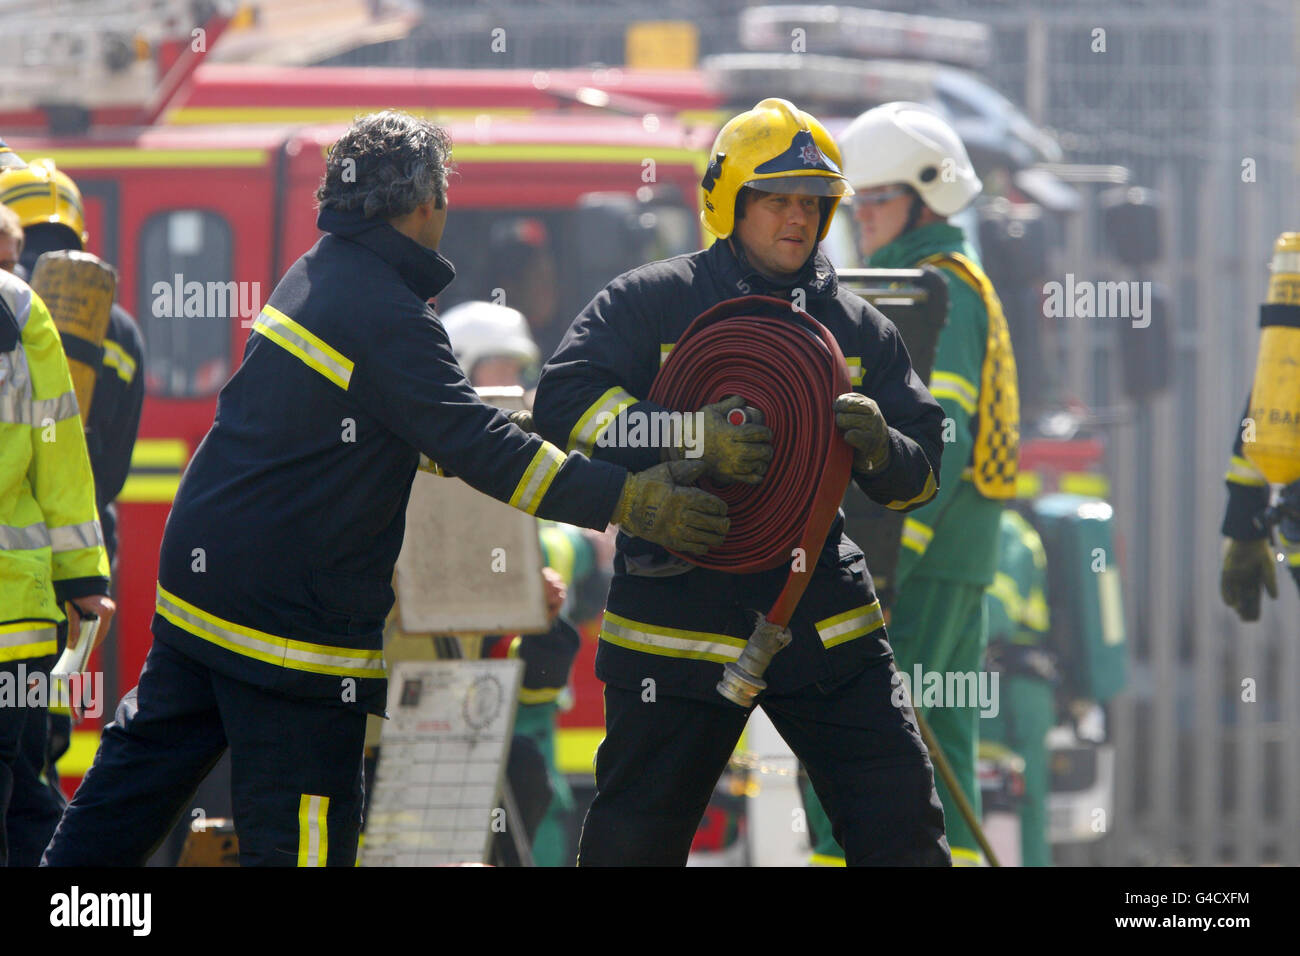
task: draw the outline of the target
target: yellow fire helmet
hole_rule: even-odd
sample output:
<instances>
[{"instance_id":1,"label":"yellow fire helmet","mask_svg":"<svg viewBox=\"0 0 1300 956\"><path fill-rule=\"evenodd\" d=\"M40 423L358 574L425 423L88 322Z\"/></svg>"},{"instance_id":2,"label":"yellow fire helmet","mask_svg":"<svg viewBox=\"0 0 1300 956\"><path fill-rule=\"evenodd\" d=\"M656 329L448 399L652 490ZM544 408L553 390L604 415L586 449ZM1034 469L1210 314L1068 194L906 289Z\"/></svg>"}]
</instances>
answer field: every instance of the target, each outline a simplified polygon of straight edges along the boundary
<instances>
[{"instance_id":1,"label":"yellow fire helmet","mask_svg":"<svg viewBox=\"0 0 1300 956\"><path fill-rule=\"evenodd\" d=\"M34 159L23 168L7 168L0 171L0 202L12 209L18 215L24 229L41 224L60 224L75 233L83 248L88 240L85 224L84 206L80 191L71 178L56 168L52 159Z\"/></svg>"},{"instance_id":2,"label":"yellow fire helmet","mask_svg":"<svg viewBox=\"0 0 1300 956\"><path fill-rule=\"evenodd\" d=\"M752 110L736 115L723 126L713 145L708 168L702 180L702 223L718 239L725 239L733 232L736 199L742 187L777 193L801 193L828 197L832 200L821 224L819 240L824 239L840 199L854 192L841 170L841 156L834 140L817 119L782 98L768 98L758 103Z\"/></svg>"}]
</instances>

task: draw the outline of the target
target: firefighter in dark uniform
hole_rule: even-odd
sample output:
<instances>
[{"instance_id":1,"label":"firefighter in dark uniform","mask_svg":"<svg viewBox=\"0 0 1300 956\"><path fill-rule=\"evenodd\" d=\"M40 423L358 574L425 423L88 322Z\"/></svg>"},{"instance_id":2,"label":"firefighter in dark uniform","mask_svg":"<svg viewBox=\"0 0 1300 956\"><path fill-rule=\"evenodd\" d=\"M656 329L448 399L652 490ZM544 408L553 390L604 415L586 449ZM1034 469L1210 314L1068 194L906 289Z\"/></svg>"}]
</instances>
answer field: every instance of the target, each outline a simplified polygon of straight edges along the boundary
<instances>
[{"instance_id":1,"label":"firefighter in dark uniform","mask_svg":"<svg viewBox=\"0 0 1300 956\"><path fill-rule=\"evenodd\" d=\"M455 271L436 251L445 224L448 141L443 130L402 113L386 112L360 118L331 149L318 198L323 238L290 268L253 324L241 365L220 393L215 420L182 479L166 528L160 555L154 641L137 686L120 703L89 771L44 855L47 865L140 865L169 830L203 777L229 745L234 813L242 865L354 865L361 822L363 745L366 713L383 713L387 693L381 631L394 599L390 582L403 537L405 509L422 452L479 490L528 512L600 529L612 520L652 540L703 552L726 535L725 504L702 490L678 486L701 470L662 466L634 476L617 466L561 452L479 401L458 365L429 299L450 283ZM456 543L471 561L487 541Z\"/></svg>"},{"instance_id":2,"label":"firefighter in dark uniform","mask_svg":"<svg viewBox=\"0 0 1300 956\"><path fill-rule=\"evenodd\" d=\"M664 356L697 316L724 300L760 293L799 302L834 335L849 365L855 389L836 400L836 423L855 450L854 478L871 499L904 512L934 497L941 450L941 409L916 376L897 330L874 308L840 286L829 260L817 251L840 196L852 193L839 170L839 152L819 121L781 99L768 99L728 122L718 135L703 183L703 223L719 240L706 250L642 266L613 280L579 315L542 374L534 405L536 426L550 440L636 470L683 450L622 446L600 438L606 428L634 428L635 417L665 411L645 398ZM745 725L747 714L715 691L725 662L737 660L759 612L770 608L790 569L734 575L695 567L657 547L621 534L595 666L605 688L606 737L596 753L596 796L584 824L579 857L581 865L682 864L713 789ZM842 534L841 512L816 560L816 571L790 625L793 642L773 658L759 702L805 765L852 864L948 864L950 860L932 769L909 709L892 703L895 675L881 611L860 549ZM760 483L772 454L769 431L760 424L727 424L735 397L705 408L703 458L715 481Z\"/></svg>"}]
</instances>

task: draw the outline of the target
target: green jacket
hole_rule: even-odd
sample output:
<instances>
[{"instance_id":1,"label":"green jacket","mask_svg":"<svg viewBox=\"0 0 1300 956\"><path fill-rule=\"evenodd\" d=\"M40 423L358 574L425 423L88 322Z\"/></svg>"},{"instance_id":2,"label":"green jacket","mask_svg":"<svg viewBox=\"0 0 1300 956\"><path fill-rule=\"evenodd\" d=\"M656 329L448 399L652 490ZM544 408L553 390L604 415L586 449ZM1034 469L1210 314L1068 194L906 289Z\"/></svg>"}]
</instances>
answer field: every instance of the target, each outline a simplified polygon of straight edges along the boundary
<instances>
[{"instance_id":1,"label":"green jacket","mask_svg":"<svg viewBox=\"0 0 1300 956\"><path fill-rule=\"evenodd\" d=\"M59 333L44 303L23 281L0 270L0 664L42 657L56 653L56 625L64 621L63 601L108 592L109 567L95 503L93 478L77 401Z\"/></svg>"},{"instance_id":2,"label":"green jacket","mask_svg":"<svg viewBox=\"0 0 1300 956\"><path fill-rule=\"evenodd\" d=\"M1004 640L1014 644L1038 646L1049 625L1048 607L1046 599L1047 570L1045 552L1041 538L1029 522L1013 509L1006 509L1002 515L998 565L995 579L986 592L985 601L988 617L990 642Z\"/></svg>"},{"instance_id":3,"label":"green jacket","mask_svg":"<svg viewBox=\"0 0 1300 956\"><path fill-rule=\"evenodd\" d=\"M945 411L944 444L938 493L932 501L907 515L897 575L900 590L911 574L987 586L994 580L1002 502L984 497L977 489L966 471L971 462L977 428L976 413L988 335L988 312L979 294L951 270L940 268L948 286L949 306L947 323L940 334L933 372L927 385ZM933 223L910 231L876 252L868 264L873 268L915 268L923 259L939 253L959 253L978 263L960 228L945 223Z\"/></svg>"}]
</instances>

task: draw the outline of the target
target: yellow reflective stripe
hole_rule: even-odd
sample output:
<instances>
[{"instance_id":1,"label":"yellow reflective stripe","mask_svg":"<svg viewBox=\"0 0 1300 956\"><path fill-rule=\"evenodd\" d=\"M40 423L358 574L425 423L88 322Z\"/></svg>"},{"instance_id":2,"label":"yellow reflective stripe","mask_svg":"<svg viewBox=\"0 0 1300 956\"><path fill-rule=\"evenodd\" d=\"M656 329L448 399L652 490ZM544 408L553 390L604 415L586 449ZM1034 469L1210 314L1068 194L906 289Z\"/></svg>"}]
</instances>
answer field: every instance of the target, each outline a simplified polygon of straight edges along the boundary
<instances>
[{"instance_id":1,"label":"yellow reflective stripe","mask_svg":"<svg viewBox=\"0 0 1300 956\"><path fill-rule=\"evenodd\" d=\"M147 438L139 438L132 451L131 468L175 466L182 469L188 459L188 446L184 440L172 438L159 439Z\"/></svg>"},{"instance_id":2,"label":"yellow reflective stripe","mask_svg":"<svg viewBox=\"0 0 1300 956\"><path fill-rule=\"evenodd\" d=\"M647 157L659 163L677 162L691 165L701 172L708 164L708 155L704 151L673 147L647 146L620 146L571 144L530 144L526 145L479 143L465 143L458 146L456 152L457 162L501 162L608 163L612 164L627 163L640 166Z\"/></svg>"},{"instance_id":3,"label":"yellow reflective stripe","mask_svg":"<svg viewBox=\"0 0 1300 956\"><path fill-rule=\"evenodd\" d=\"M301 867L322 867L326 865L328 854L328 833L327 816L330 798L325 796L302 794L300 798L299 817L299 845L297 865Z\"/></svg>"},{"instance_id":4,"label":"yellow reflective stripe","mask_svg":"<svg viewBox=\"0 0 1300 956\"><path fill-rule=\"evenodd\" d=\"M41 149L42 157L52 158L58 168L138 168L161 167L240 167L266 165L268 159L267 151L259 149L210 149L204 150L156 149L143 149L136 147L98 148Z\"/></svg>"},{"instance_id":5,"label":"yellow reflective stripe","mask_svg":"<svg viewBox=\"0 0 1300 956\"><path fill-rule=\"evenodd\" d=\"M129 475L121 493L117 497L117 502L168 502L173 501L178 490L180 481L180 474L174 475Z\"/></svg>"},{"instance_id":6,"label":"yellow reflective stripe","mask_svg":"<svg viewBox=\"0 0 1300 956\"><path fill-rule=\"evenodd\" d=\"M951 853L952 861L954 866L973 866L978 867L983 865L984 861L981 854L975 851L959 847L951 847Z\"/></svg>"},{"instance_id":7,"label":"yellow reflective stripe","mask_svg":"<svg viewBox=\"0 0 1300 956\"><path fill-rule=\"evenodd\" d=\"M1016 497L1022 499L1033 498L1038 496L1042 490L1043 484L1041 476L1035 472L1018 471L1016 482ZM971 476L963 472L963 479L969 479Z\"/></svg>"},{"instance_id":8,"label":"yellow reflective stripe","mask_svg":"<svg viewBox=\"0 0 1300 956\"><path fill-rule=\"evenodd\" d=\"M994 582L989 586L985 592L1002 603L1009 618L1017 624L1022 622L1025 600L1021 594L1015 581L1009 574L1000 571L995 574Z\"/></svg>"},{"instance_id":9,"label":"yellow reflective stripe","mask_svg":"<svg viewBox=\"0 0 1300 956\"><path fill-rule=\"evenodd\" d=\"M861 385L863 381L864 375L861 358L856 357L845 357L851 383L856 386Z\"/></svg>"},{"instance_id":10,"label":"yellow reflective stripe","mask_svg":"<svg viewBox=\"0 0 1300 956\"><path fill-rule=\"evenodd\" d=\"M637 622L606 611L599 638L612 644L636 651L669 657L725 663L738 660L746 643L746 639L716 633L692 631Z\"/></svg>"},{"instance_id":11,"label":"yellow reflective stripe","mask_svg":"<svg viewBox=\"0 0 1300 956\"><path fill-rule=\"evenodd\" d=\"M829 854L813 853L809 859L809 866L842 867L846 867L846 862L844 857Z\"/></svg>"},{"instance_id":12,"label":"yellow reflective stripe","mask_svg":"<svg viewBox=\"0 0 1300 956\"><path fill-rule=\"evenodd\" d=\"M604 727L559 727L556 732L555 745L555 764L561 772L568 774L593 774L595 752L605 734Z\"/></svg>"},{"instance_id":13,"label":"yellow reflective stripe","mask_svg":"<svg viewBox=\"0 0 1300 956\"><path fill-rule=\"evenodd\" d=\"M908 517L904 522L901 542L903 546L923 554L933 538L933 529L917 520Z\"/></svg>"},{"instance_id":14,"label":"yellow reflective stripe","mask_svg":"<svg viewBox=\"0 0 1300 956\"><path fill-rule=\"evenodd\" d=\"M57 653L57 629L53 624L33 626L33 622L27 621L14 624L0 625L0 663L46 656Z\"/></svg>"},{"instance_id":15,"label":"yellow reflective stripe","mask_svg":"<svg viewBox=\"0 0 1300 956\"><path fill-rule=\"evenodd\" d=\"M97 728L90 730L72 730L69 749L57 762L56 767L61 778L65 779L85 776L93 762L100 740L100 732Z\"/></svg>"},{"instance_id":16,"label":"yellow reflective stripe","mask_svg":"<svg viewBox=\"0 0 1300 956\"><path fill-rule=\"evenodd\" d=\"M219 618L175 596L158 584L156 609L158 614L185 631L234 653L274 665L312 673L365 678L380 678L385 676L382 650L342 648L283 638Z\"/></svg>"},{"instance_id":17,"label":"yellow reflective stripe","mask_svg":"<svg viewBox=\"0 0 1300 956\"><path fill-rule=\"evenodd\" d=\"M964 377L951 372L933 371L929 389L934 398L947 398L956 402L969 414L974 414L978 396L978 390L974 384Z\"/></svg>"},{"instance_id":18,"label":"yellow reflective stripe","mask_svg":"<svg viewBox=\"0 0 1300 956\"><path fill-rule=\"evenodd\" d=\"M674 347L675 343L661 343L660 348L660 365L662 366L666 361L669 355Z\"/></svg>"},{"instance_id":19,"label":"yellow reflective stripe","mask_svg":"<svg viewBox=\"0 0 1300 956\"><path fill-rule=\"evenodd\" d=\"M118 343L111 340L105 339L102 344L104 351L104 366L116 369L119 377L128 384L132 381L136 372L136 362Z\"/></svg>"},{"instance_id":20,"label":"yellow reflective stripe","mask_svg":"<svg viewBox=\"0 0 1300 956\"><path fill-rule=\"evenodd\" d=\"M825 647L829 649L877 630L884 625L884 615L878 600L871 604L858 607L817 622L814 626Z\"/></svg>"},{"instance_id":21,"label":"yellow reflective stripe","mask_svg":"<svg viewBox=\"0 0 1300 956\"><path fill-rule=\"evenodd\" d=\"M937 485L932 469L927 477L922 491L914 497L905 501L901 500L895 500L888 503L887 507L892 510L904 510L914 505L922 503L933 497L937 491Z\"/></svg>"},{"instance_id":22,"label":"yellow reflective stripe","mask_svg":"<svg viewBox=\"0 0 1300 956\"><path fill-rule=\"evenodd\" d=\"M253 325L253 331L261 334L295 356L344 390L348 389L354 363L303 326L273 307L268 305L263 307Z\"/></svg>"},{"instance_id":23,"label":"yellow reflective stripe","mask_svg":"<svg viewBox=\"0 0 1300 956\"><path fill-rule=\"evenodd\" d=\"M1109 493L1109 480L1104 476L1081 472L1068 472L1062 474L1058 482L1058 490L1063 493L1074 494L1087 497L1106 498Z\"/></svg>"},{"instance_id":24,"label":"yellow reflective stripe","mask_svg":"<svg viewBox=\"0 0 1300 956\"><path fill-rule=\"evenodd\" d=\"M548 703L556 700L564 688L559 686L554 688L521 688L518 697L520 703L530 705Z\"/></svg>"},{"instance_id":25,"label":"yellow reflective stripe","mask_svg":"<svg viewBox=\"0 0 1300 956\"><path fill-rule=\"evenodd\" d=\"M120 502L169 502L173 500L178 489L182 470L188 458L189 450L186 443L179 439L159 439L139 438L135 444L131 459L131 470L122 491L116 499ZM164 469L169 473L160 474L156 472Z\"/></svg>"},{"instance_id":26,"label":"yellow reflective stripe","mask_svg":"<svg viewBox=\"0 0 1300 956\"><path fill-rule=\"evenodd\" d=\"M583 414L574 426L569 436L568 449L590 453L601 433L608 428L622 411L636 403L637 399L621 387L615 386L603 393Z\"/></svg>"},{"instance_id":27,"label":"yellow reflective stripe","mask_svg":"<svg viewBox=\"0 0 1300 956\"><path fill-rule=\"evenodd\" d=\"M1234 455L1231 459L1225 476L1225 480L1232 483L1248 486L1268 487L1268 481L1259 469L1244 457Z\"/></svg>"},{"instance_id":28,"label":"yellow reflective stripe","mask_svg":"<svg viewBox=\"0 0 1300 956\"><path fill-rule=\"evenodd\" d=\"M1024 626L1035 631L1044 632L1049 628L1049 611L1045 596L1041 589L1034 588L1025 603L1023 622Z\"/></svg>"},{"instance_id":29,"label":"yellow reflective stripe","mask_svg":"<svg viewBox=\"0 0 1300 956\"><path fill-rule=\"evenodd\" d=\"M535 514L551 484L567 459L564 453L550 443L544 441L517 484L509 500L509 504L530 514Z\"/></svg>"}]
</instances>

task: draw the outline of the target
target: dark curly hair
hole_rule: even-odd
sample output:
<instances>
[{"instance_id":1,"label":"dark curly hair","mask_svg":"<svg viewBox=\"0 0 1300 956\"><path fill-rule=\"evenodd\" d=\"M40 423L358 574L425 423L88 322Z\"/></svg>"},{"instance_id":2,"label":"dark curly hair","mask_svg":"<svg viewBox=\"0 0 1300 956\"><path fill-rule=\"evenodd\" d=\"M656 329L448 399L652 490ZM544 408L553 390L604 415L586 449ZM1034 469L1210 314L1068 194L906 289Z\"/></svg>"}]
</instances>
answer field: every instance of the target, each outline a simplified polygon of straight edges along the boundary
<instances>
[{"instance_id":1,"label":"dark curly hair","mask_svg":"<svg viewBox=\"0 0 1300 956\"><path fill-rule=\"evenodd\" d=\"M326 173L315 195L319 209L360 210L366 218L390 219L410 213L420 204L433 199L440 210L445 206L448 175L450 171L451 141L445 130L427 121L399 111L387 110L357 118L343 136L329 148L326 161Z\"/></svg>"}]
</instances>

